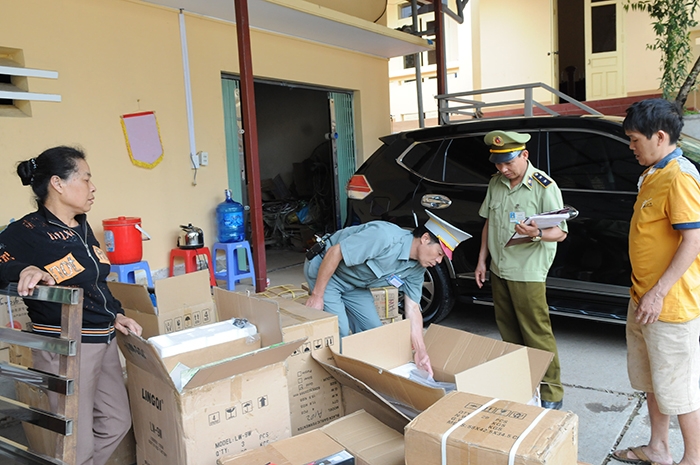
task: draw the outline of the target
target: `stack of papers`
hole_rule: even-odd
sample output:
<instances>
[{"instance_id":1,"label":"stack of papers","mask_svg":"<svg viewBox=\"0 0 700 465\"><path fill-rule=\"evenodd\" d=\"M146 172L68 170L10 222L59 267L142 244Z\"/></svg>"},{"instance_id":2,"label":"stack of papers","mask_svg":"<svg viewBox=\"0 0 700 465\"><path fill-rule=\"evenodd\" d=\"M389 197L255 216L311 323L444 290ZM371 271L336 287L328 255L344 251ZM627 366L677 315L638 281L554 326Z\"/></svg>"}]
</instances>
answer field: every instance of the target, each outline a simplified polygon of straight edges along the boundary
<instances>
[{"instance_id":1,"label":"stack of papers","mask_svg":"<svg viewBox=\"0 0 700 465\"><path fill-rule=\"evenodd\" d=\"M575 219L578 215L578 211L574 208L566 205L563 209L546 212L531 216L524 220L524 224L529 225L534 221L537 225L539 229L544 230L557 226L565 221ZM506 244L506 247L518 244L527 243L531 242L532 237L525 235L521 235L516 232Z\"/></svg>"}]
</instances>

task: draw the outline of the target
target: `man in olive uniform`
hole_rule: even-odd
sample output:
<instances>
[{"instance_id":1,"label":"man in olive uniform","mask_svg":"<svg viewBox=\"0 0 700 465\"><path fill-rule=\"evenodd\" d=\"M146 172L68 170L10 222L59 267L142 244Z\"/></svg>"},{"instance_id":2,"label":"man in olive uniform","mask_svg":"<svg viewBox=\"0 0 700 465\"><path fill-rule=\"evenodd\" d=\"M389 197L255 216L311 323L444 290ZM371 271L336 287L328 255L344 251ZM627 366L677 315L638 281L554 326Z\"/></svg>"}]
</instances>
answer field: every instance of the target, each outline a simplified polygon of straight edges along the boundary
<instances>
[{"instance_id":1,"label":"man in olive uniform","mask_svg":"<svg viewBox=\"0 0 700 465\"><path fill-rule=\"evenodd\" d=\"M544 377L541 387L542 407L557 409L562 408L563 390L560 379L560 365L555 338L552 331L545 291L546 276L556 254L556 243L564 240L567 235L566 223L547 229L540 229L534 220L531 224L525 224L524 220L533 215L563 208L561 193L555 182L544 173L538 170L529 162L526 147L531 135L514 132L492 131L485 136L484 141L490 148L490 161L495 164L498 171L490 181L485 199L478 214L486 220L483 228L481 245L475 274L477 285L482 287L486 277L487 259L491 255L490 273L496 320L502 340L552 352L554 358ZM530 241L505 247L514 232L530 237Z\"/></svg>"}]
</instances>

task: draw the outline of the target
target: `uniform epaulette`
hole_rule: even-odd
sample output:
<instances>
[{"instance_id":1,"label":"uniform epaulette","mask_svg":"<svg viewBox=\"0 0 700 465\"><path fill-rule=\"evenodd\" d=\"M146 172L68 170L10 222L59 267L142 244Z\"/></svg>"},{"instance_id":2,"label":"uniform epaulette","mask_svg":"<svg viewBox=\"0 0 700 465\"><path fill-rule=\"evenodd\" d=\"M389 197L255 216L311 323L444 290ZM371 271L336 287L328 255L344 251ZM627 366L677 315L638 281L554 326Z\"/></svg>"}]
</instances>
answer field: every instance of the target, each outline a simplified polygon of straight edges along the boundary
<instances>
[{"instance_id":1,"label":"uniform epaulette","mask_svg":"<svg viewBox=\"0 0 700 465\"><path fill-rule=\"evenodd\" d=\"M534 179L545 188L552 184L553 181L541 172L535 172L533 175Z\"/></svg>"}]
</instances>

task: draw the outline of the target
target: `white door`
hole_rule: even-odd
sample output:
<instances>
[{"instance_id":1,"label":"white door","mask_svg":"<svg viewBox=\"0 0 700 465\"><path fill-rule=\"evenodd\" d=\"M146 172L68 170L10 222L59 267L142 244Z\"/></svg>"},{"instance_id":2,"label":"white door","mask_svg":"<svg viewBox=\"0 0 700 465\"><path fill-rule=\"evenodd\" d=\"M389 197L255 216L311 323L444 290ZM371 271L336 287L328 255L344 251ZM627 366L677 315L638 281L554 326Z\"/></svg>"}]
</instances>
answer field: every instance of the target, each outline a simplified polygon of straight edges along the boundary
<instances>
[{"instance_id":1,"label":"white door","mask_svg":"<svg viewBox=\"0 0 700 465\"><path fill-rule=\"evenodd\" d=\"M585 0L584 16L585 32L586 78L586 100L594 100L607 99L626 96L624 81L623 42L623 9L619 0Z\"/></svg>"}]
</instances>

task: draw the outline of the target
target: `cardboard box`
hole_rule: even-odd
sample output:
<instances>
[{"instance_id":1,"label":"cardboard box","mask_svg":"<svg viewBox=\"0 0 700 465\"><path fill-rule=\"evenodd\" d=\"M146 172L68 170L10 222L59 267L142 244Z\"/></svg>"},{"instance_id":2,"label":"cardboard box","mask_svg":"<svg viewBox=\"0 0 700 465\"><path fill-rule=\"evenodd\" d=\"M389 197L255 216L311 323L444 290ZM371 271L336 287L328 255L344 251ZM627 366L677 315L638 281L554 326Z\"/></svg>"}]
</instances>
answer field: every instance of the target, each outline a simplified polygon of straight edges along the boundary
<instances>
[{"instance_id":1,"label":"cardboard box","mask_svg":"<svg viewBox=\"0 0 700 465\"><path fill-rule=\"evenodd\" d=\"M284 285L279 285L268 287L265 291L255 294L258 296L270 298L280 297L282 298L294 300L304 297L308 297L308 286L306 289L289 284Z\"/></svg>"},{"instance_id":2,"label":"cardboard box","mask_svg":"<svg viewBox=\"0 0 700 465\"><path fill-rule=\"evenodd\" d=\"M384 318L380 318L380 320L383 326L384 325L394 323L400 321L401 321L404 319L403 315L399 315L396 317L386 319Z\"/></svg>"},{"instance_id":3,"label":"cardboard box","mask_svg":"<svg viewBox=\"0 0 700 465\"><path fill-rule=\"evenodd\" d=\"M578 417L573 413L547 409L461 392L452 392L412 420L406 428L405 437L406 465L421 465L436 463L447 465L467 463L495 465L513 463L521 465L576 465L578 452ZM442 461L442 439L446 436L446 461ZM515 462L509 462L510 453L515 454Z\"/></svg>"},{"instance_id":4,"label":"cardboard box","mask_svg":"<svg viewBox=\"0 0 700 465\"><path fill-rule=\"evenodd\" d=\"M433 324L426 331L424 337L427 351L430 357L436 381L456 383L457 390L526 403L532 398L553 357L549 352L508 343ZM423 385L388 371L413 361L413 354L410 338L410 319L398 322L346 337L343 341L342 355L333 350L335 368L319 360L339 381L366 396L380 395L384 400L372 399L377 404L389 403L399 407L399 411L408 419L427 408L445 395L445 390Z\"/></svg>"},{"instance_id":5,"label":"cardboard box","mask_svg":"<svg viewBox=\"0 0 700 465\"><path fill-rule=\"evenodd\" d=\"M405 454L404 449L404 436L380 421L365 411L360 410L337 420L321 428L323 432L345 447L349 452L355 456L357 465L404 465Z\"/></svg>"},{"instance_id":6,"label":"cardboard box","mask_svg":"<svg viewBox=\"0 0 700 465\"><path fill-rule=\"evenodd\" d=\"M10 309L12 314L12 320L15 329L28 330L30 321L27 308L22 298L13 296L0 295L0 327L10 327ZM8 344L4 342L0 342L0 349L8 347Z\"/></svg>"},{"instance_id":7,"label":"cardboard box","mask_svg":"<svg viewBox=\"0 0 700 465\"><path fill-rule=\"evenodd\" d=\"M278 465L305 465L343 451L349 452L355 458L354 465L404 465L404 440L401 434L388 427L364 411L360 411L337 420L323 427L289 439L283 440L260 449L246 452L237 456L225 457L218 461L218 465L267 465L271 463Z\"/></svg>"},{"instance_id":8,"label":"cardboard box","mask_svg":"<svg viewBox=\"0 0 700 465\"><path fill-rule=\"evenodd\" d=\"M146 286L139 284L133 284L114 282L107 282L112 293L121 303L126 315L134 319L143 327L142 337L147 338L161 334L165 334L207 324L213 323L218 321L216 310L211 294L209 270L203 270L154 281L154 285L157 307L154 306Z\"/></svg>"},{"instance_id":9,"label":"cardboard box","mask_svg":"<svg viewBox=\"0 0 700 465\"><path fill-rule=\"evenodd\" d=\"M387 320L392 320L400 316L399 309L399 293L397 288L392 286L377 288L370 289L378 315L382 321Z\"/></svg>"},{"instance_id":10,"label":"cardboard box","mask_svg":"<svg viewBox=\"0 0 700 465\"><path fill-rule=\"evenodd\" d=\"M292 438L282 440L258 449L247 451L239 455L223 457L217 460L217 465L306 465L314 463L320 459L339 454L345 450L343 446L339 444L321 431L317 429Z\"/></svg>"},{"instance_id":11,"label":"cardboard box","mask_svg":"<svg viewBox=\"0 0 700 465\"><path fill-rule=\"evenodd\" d=\"M294 435L317 428L344 415L342 403L340 385L311 355L329 361L333 360L331 348L338 348L340 343L337 316L318 310L307 307L297 301L288 301L284 299L275 299L279 305L285 342L307 337L307 342L288 359L288 379L292 433Z\"/></svg>"},{"instance_id":12,"label":"cardboard box","mask_svg":"<svg viewBox=\"0 0 700 465\"><path fill-rule=\"evenodd\" d=\"M258 328L259 336L253 343L247 338L162 359L149 342L135 335L118 335L118 342L127 361L128 383L139 465L214 465L219 457L263 446L291 436L285 359L305 341L283 342L279 314L275 305L240 295L235 308L226 308L225 312L233 317L246 318ZM184 371L180 389L169 374L174 367L191 367Z\"/></svg>"},{"instance_id":13,"label":"cardboard box","mask_svg":"<svg viewBox=\"0 0 700 465\"><path fill-rule=\"evenodd\" d=\"M300 434L319 427L344 415L341 396L340 385L312 356L332 362L333 358L331 347L339 347L339 337L337 316L307 307L296 300L278 297L265 300L279 307L284 342L307 338L306 342L298 349L294 351L287 361L288 368L287 372L292 435ZM214 291L222 318L227 317L226 308L232 307L227 302L230 292L219 289ZM257 295L249 299L260 300Z\"/></svg>"},{"instance_id":14,"label":"cardboard box","mask_svg":"<svg viewBox=\"0 0 700 465\"><path fill-rule=\"evenodd\" d=\"M370 289L373 296L375 307L382 323L386 324L401 320L403 319L403 315L399 313L399 294L398 289L392 286ZM303 282L300 287L308 293L310 290L307 282Z\"/></svg>"}]
</instances>

